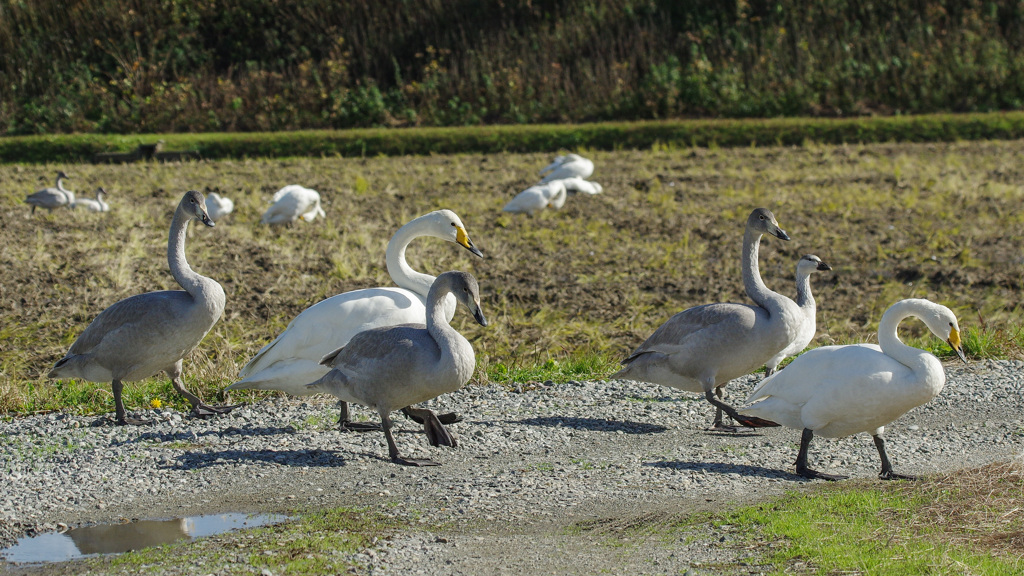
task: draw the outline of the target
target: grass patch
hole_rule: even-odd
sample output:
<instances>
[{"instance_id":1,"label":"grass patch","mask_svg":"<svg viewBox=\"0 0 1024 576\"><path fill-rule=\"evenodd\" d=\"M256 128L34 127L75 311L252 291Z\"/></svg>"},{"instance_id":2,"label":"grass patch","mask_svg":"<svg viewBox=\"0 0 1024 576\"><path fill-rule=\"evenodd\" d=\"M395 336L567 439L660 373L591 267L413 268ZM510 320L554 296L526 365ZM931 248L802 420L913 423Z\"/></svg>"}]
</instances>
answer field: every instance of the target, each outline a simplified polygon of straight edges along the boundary
<instances>
[{"instance_id":1,"label":"grass patch","mask_svg":"<svg viewBox=\"0 0 1024 576\"><path fill-rule=\"evenodd\" d=\"M1024 483L1024 470L1019 463L1001 463L908 483L853 482L817 487L807 492L796 493L771 503L713 517L714 525L741 531L758 551L773 544L760 560L774 567L771 574L851 574L880 575L955 574L1005 575L1018 574L1024 567L1024 511L1019 507Z\"/></svg>"},{"instance_id":2,"label":"grass patch","mask_svg":"<svg viewBox=\"0 0 1024 576\"><path fill-rule=\"evenodd\" d=\"M169 567L180 567L180 573L252 574L267 570L274 574L341 574L365 568L365 560L356 559L355 555L372 547L378 540L386 538L403 527L398 521L364 510L338 508L303 514L299 519L272 526L234 532L181 544L168 545L130 552L112 558L88 561L95 566L109 563L109 567L141 573L166 573Z\"/></svg>"}]
</instances>

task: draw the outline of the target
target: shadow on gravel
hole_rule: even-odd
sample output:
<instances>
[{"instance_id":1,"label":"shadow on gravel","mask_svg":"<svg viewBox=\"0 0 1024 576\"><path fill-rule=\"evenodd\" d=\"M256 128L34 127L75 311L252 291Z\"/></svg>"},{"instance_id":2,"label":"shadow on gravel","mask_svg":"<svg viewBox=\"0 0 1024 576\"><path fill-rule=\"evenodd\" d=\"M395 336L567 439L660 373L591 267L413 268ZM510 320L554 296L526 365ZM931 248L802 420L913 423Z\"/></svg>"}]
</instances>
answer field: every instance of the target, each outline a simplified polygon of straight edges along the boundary
<instances>
[{"instance_id":1,"label":"shadow on gravel","mask_svg":"<svg viewBox=\"0 0 1024 576\"><path fill-rule=\"evenodd\" d=\"M619 431L630 434L650 434L664 432L668 429L664 426L637 422L587 418L561 417L536 417L516 421L515 423L533 426L563 427L612 432Z\"/></svg>"},{"instance_id":2,"label":"shadow on gravel","mask_svg":"<svg viewBox=\"0 0 1024 576\"><path fill-rule=\"evenodd\" d=\"M198 453L190 452L177 457L177 463L160 467L166 469L191 470L229 464L262 462L287 466L318 467L341 467L346 465L346 461L338 452L314 449L310 450L227 450L205 453Z\"/></svg>"},{"instance_id":3,"label":"shadow on gravel","mask_svg":"<svg viewBox=\"0 0 1024 576\"><path fill-rule=\"evenodd\" d=\"M183 430L172 432L146 432L134 438L118 442L112 442L110 446L117 446L134 444L140 442L159 442L163 443L176 442L185 442L196 443L201 437L214 436L221 437L229 435L237 435L242 437L267 436L282 434L293 434L297 432L296 428L290 425L283 427L260 427L244 428L232 427L219 431L210 430L198 433L192 430Z\"/></svg>"},{"instance_id":4,"label":"shadow on gravel","mask_svg":"<svg viewBox=\"0 0 1024 576\"><path fill-rule=\"evenodd\" d=\"M712 474L738 474L742 476L754 476L806 481L802 477L777 469L771 469L758 466L737 465L720 463L679 461L661 461L659 462L646 462L644 466L677 470L701 472Z\"/></svg>"}]
</instances>

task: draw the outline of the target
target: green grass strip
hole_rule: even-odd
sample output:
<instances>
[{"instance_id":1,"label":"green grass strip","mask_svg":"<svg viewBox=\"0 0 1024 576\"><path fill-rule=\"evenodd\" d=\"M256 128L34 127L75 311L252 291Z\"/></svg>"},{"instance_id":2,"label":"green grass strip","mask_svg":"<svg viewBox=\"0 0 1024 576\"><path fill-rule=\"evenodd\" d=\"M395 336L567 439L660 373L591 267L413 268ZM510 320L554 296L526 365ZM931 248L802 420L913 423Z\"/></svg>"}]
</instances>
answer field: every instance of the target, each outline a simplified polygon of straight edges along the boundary
<instances>
[{"instance_id":1,"label":"green grass strip","mask_svg":"<svg viewBox=\"0 0 1024 576\"><path fill-rule=\"evenodd\" d=\"M991 139L1015 139L1024 137L1024 112L886 116L882 117L679 120L558 125L516 125L437 128L326 130L262 133L232 133L113 135L86 134L0 137L0 163L88 162L98 152L131 152L140 144L165 140L165 149L196 151L205 159L257 157L418 155L464 153L537 152L584 148L597 150L646 149L662 147L723 147L784 145L800 145L810 141L828 144L885 142L928 142Z\"/></svg>"}]
</instances>

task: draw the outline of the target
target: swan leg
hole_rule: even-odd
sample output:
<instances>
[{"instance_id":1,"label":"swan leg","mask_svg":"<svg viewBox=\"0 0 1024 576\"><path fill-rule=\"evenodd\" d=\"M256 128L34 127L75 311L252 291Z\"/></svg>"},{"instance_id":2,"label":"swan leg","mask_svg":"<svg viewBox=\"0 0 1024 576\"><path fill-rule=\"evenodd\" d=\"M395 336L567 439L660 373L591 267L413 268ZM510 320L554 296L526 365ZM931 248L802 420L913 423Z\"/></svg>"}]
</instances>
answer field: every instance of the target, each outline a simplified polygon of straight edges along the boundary
<instances>
[{"instance_id":1,"label":"swan leg","mask_svg":"<svg viewBox=\"0 0 1024 576\"><path fill-rule=\"evenodd\" d=\"M221 414L225 414L242 405L240 404L228 406L213 406L205 404L199 397L185 388L182 377L182 361L178 360L171 369L167 370L171 377L172 384L175 390L191 404L192 408L192 415L203 418Z\"/></svg>"},{"instance_id":2,"label":"swan leg","mask_svg":"<svg viewBox=\"0 0 1024 576\"><path fill-rule=\"evenodd\" d=\"M381 425L387 441L389 449L389 456L393 462L400 465L413 466L436 466L440 463L427 459L413 459L403 458L400 454L392 432L393 422L386 412L381 415Z\"/></svg>"},{"instance_id":3,"label":"swan leg","mask_svg":"<svg viewBox=\"0 0 1024 576\"><path fill-rule=\"evenodd\" d=\"M878 477L882 480L916 480L917 476L899 474L894 472L891 464L887 456L884 438L880 435L873 435L873 439L881 461L882 468Z\"/></svg>"},{"instance_id":4,"label":"swan leg","mask_svg":"<svg viewBox=\"0 0 1024 576\"><path fill-rule=\"evenodd\" d=\"M796 462L796 471L800 476L810 479L820 479L830 481L846 480L847 476L825 474L808 468L807 461L810 442L813 437L813 431L808 428L804 428L801 439L801 443Z\"/></svg>"},{"instance_id":5,"label":"swan leg","mask_svg":"<svg viewBox=\"0 0 1024 576\"><path fill-rule=\"evenodd\" d=\"M348 402L344 401L338 401L340 411L339 424L340 430L344 432L351 431L356 432L373 431L380 430L381 426L368 422L352 422L350 418L350 414Z\"/></svg>"},{"instance_id":6,"label":"swan leg","mask_svg":"<svg viewBox=\"0 0 1024 576\"><path fill-rule=\"evenodd\" d=\"M437 420L442 424L446 425L460 422L464 419L460 414L452 412L436 415ZM425 420L419 414L420 410L426 410L424 409L415 409L411 407L402 408L402 411L407 417L420 424L426 424ZM428 410L428 412L434 413L433 412Z\"/></svg>"},{"instance_id":7,"label":"swan leg","mask_svg":"<svg viewBox=\"0 0 1024 576\"><path fill-rule=\"evenodd\" d=\"M406 416L415 421L424 425L424 429L428 439L428 443L432 446L440 446L457 447L457 442L454 438L443 425L439 416L429 409L410 407L401 410Z\"/></svg>"},{"instance_id":8,"label":"swan leg","mask_svg":"<svg viewBox=\"0 0 1024 576\"><path fill-rule=\"evenodd\" d=\"M142 425L149 424L149 421L128 417L124 407L122 397L123 384L120 380L116 379L111 382L115 405L115 423L118 425Z\"/></svg>"},{"instance_id":9,"label":"swan leg","mask_svg":"<svg viewBox=\"0 0 1024 576\"><path fill-rule=\"evenodd\" d=\"M733 408L721 400L715 398L715 394L714 390L710 389L705 392L705 396L708 401L717 408L725 413L734 420L746 427L752 428L765 427L776 427L780 425L769 420L753 416L742 416ZM716 415L716 420L717 426L721 424L720 418Z\"/></svg>"}]
</instances>

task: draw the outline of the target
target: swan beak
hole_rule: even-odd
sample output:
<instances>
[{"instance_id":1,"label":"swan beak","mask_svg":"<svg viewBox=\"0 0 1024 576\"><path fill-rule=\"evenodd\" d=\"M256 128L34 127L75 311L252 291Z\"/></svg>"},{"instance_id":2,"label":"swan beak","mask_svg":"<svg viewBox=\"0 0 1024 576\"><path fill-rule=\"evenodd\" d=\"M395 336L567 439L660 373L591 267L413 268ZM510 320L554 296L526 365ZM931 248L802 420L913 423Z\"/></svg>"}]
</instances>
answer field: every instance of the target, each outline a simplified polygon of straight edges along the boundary
<instances>
[{"instance_id":1,"label":"swan beak","mask_svg":"<svg viewBox=\"0 0 1024 576\"><path fill-rule=\"evenodd\" d=\"M473 243L470 239L464 228L458 226L456 233L456 242L460 245L467 249L476 256L483 258L483 254Z\"/></svg>"},{"instance_id":2,"label":"swan beak","mask_svg":"<svg viewBox=\"0 0 1024 576\"><path fill-rule=\"evenodd\" d=\"M791 239L786 232L777 226L775 226L771 233L778 238L786 241L790 241Z\"/></svg>"},{"instance_id":3,"label":"swan beak","mask_svg":"<svg viewBox=\"0 0 1024 576\"><path fill-rule=\"evenodd\" d=\"M828 271L833 270L831 266L824 262L819 262L819 263L816 269L819 271Z\"/></svg>"},{"instance_id":4,"label":"swan beak","mask_svg":"<svg viewBox=\"0 0 1024 576\"><path fill-rule=\"evenodd\" d=\"M201 217L202 223L209 227L215 227L215 222L210 218L208 214L204 211Z\"/></svg>"},{"instance_id":5,"label":"swan beak","mask_svg":"<svg viewBox=\"0 0 1024 576\"><path fill-rule=\"evenodd\" d=\"M962 361L966 364L967 362L961 343L960 333L955 327L951 327L950 335L947 342L960 359Z\"/></svg>"},{"instance_id":6,"label":"swan beak","mask_svg":"<svg viewBox=\"0 0 1024 576\"><path fill-rule=\"evenodd\" d=\"M488 326L488 322L484 316L481 308L478 302L473 312L474 318L481 326Z\"/></svg>"}]
</instances>

